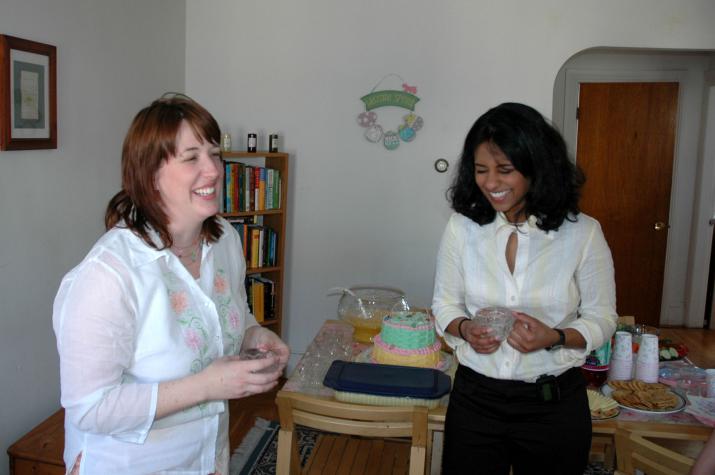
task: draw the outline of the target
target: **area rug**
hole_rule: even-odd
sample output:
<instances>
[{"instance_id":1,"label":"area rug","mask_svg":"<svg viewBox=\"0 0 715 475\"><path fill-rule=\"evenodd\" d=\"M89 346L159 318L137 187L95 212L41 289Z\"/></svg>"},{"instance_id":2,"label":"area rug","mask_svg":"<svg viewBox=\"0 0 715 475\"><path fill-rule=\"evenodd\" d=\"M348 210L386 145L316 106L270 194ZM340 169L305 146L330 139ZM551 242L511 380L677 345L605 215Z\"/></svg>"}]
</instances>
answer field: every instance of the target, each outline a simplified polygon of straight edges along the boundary
<instances>
[{"instance_id":1,"label":"area rug","mask_svg":"<svg viewBox=\"0 0 715 475\"><path fill-rule=\"evenodd\" d=\"M258 417L254 426L244 438L240 445L231 456L230 467L230 475L275 475L276 471L277 447L279 424L275 421L269 421ZM301 465L305 464L316 444L320 431L297 426L296 431ZM603 463L598 462L589 464L583 475L612 475L614 471L604 468Z\"/></svg>"},{"instance_id":2,"label":"area rug","mask_svg":"<svg viewBox=\"0 0 715 475\"><path fill-rule=\"evenodd\" d=\"M278 422L257 418L254 426L244 438L240 445L231 456L230 465L230 475L274 475L276 471L277 447L279 426ZM297 426L296 431L299 456L302 465L306 462L316 443L317 438L321 431Z\"/></svg>"}]
</instances>

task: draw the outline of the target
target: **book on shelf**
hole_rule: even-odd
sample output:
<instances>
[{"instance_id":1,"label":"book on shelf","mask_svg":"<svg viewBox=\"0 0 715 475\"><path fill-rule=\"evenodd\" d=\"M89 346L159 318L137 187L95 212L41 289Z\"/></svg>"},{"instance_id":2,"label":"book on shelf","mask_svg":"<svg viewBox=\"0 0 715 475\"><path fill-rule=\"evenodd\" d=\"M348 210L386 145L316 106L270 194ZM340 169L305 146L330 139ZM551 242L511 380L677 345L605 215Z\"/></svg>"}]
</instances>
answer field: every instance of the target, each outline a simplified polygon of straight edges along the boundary
<instances>
[{"instance_id":1,"label":"book on shelf","mask_svg":"<svg viewBox=\"0 0 715 475\"><path fill-rule=\"evenodd\" d=\"M273 189L274 169L266 169L266 209L274 209L273 204Z\"/></svg>"},{"instance_id":2,"label":"book on shelf","mask_svg":"<svg viewBox=\"0 0 715 475\"><path fill-rule=\"evenodd\" d=\"M273 228L257 223L262 221L261 217L241 217L237 218L230 218L229 221L234 228L238 232L241 242L245 261L248 268L259 268L276 266L278 259L277 253L278 239L278 234Z\"/></svg>"},{"instance_id":3,"label":"book on shelf","mask_svg":"<svg viewBox=\"0 0 715 475\"><path fill-rule=\"evenodd\" d=\"M239 162L228 161L225 165L225 173L223 185L223 212L230 213L260 211L280 208L281 194L281 186L280 171L272 168L252 166Z\"/></svg>"},{"instance_id":4,"label":"book on shelf","mask_svg":"<svg viewBox=\"0 0 715 475\"><path fill-rule=\"evenodd\" d=\"M275 285L273 281L262 276L258 276L255 278L263 284L263 310L264 320L271 320L275 319L275 301L276 303Z\"/></svg>"},{"instance_id":5,"label":"book on shelf","mask_svg":"<svg viewBox=\"0 0 715 475\"><path fill-rule=\"evenodd\" d=\"M245 283L249 306L251 312L259 323L268 320L272 320L276 318L275 303L276 305L276 287L274 281L265 277L259 275L253 276L247 276Z\"/></svg>"}]
</instances>

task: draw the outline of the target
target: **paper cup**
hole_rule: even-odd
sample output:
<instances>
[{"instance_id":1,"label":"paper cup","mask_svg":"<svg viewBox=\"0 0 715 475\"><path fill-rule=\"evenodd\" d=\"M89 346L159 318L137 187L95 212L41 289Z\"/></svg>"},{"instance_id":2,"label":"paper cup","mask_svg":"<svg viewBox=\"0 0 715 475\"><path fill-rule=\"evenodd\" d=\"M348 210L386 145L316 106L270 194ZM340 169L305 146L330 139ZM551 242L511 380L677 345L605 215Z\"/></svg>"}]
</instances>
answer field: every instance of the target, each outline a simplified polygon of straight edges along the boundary
<instances>
[{"instance_id":1,"label":"paper cup","mask_svg":"<svg viewBox=\"0 0 715 475\"><path fill-rule=\"evenodd\" d=\"M632 358L626 359L620 359L615 357L611 359L609 371L608 380L630 380L632 376L633 368L633 362Z\"/></svg>"},{"instance_id":2,"label":"paper cup","mask_svg":"<svg viewBox=\"0 0 715 475\"><path fill-rule=\"evenodd\" d=\"M658 335L645 334L641 336L641 342L636 363L635 378L648 383L654 383L658 382L659 368L658 345Z\"/></svg>"},{"instance_id":3,"label":"paper cup","mask_svg":"<svg viewBox=\"0 0 715 475\"><path fill-rule=\"evenodd\" d=\"M615 359L628 360L632 361L633 357L632 335L630 332L622 331L618 331L615 335L615 339L612 358Z\"/></svg>"}]
</instances>

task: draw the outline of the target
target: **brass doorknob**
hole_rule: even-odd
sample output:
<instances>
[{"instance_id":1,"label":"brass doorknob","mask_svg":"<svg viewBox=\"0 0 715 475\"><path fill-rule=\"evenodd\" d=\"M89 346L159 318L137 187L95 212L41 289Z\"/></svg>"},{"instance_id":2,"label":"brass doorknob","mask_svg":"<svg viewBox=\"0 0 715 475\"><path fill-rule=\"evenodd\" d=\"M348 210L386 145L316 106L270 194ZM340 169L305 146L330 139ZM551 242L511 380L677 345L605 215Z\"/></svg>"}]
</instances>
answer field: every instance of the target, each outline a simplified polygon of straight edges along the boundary
<instances>
[{"instance_id":1,"label":"brass doorknob","mask_svg":"<svg viewBox=\"0 0 715 475\"><path fill-rule=\"evenodd\" d=\"M656 222L654 225L654 230L659 231L660 231L667 228L669 226L663 222Z\"/></svg>"}]
</instances>

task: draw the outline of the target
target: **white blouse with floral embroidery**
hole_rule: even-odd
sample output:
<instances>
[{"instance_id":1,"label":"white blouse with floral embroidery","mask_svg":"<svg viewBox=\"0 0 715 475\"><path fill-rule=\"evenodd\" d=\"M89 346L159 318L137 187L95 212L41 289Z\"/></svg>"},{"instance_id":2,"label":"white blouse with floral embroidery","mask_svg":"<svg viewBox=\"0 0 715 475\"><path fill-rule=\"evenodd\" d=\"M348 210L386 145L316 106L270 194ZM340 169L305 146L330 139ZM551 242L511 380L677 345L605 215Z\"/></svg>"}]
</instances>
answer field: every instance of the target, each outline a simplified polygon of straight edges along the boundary
<instances>
[{"instance_id":1,"label":"white blouse with floral embroidery","mask_svg":"<svg viewBox=\"0 0 715 475\"><path fill-rule=\"evenodd\" d=\"M223 234L215 244L204 244L199 279L194 279L174 254L167 250L157 251L126 228L114 228L102 236L81 263L64 276L54 303L53 322L60 358L62 406L66 409L64 462L71 467L77 455L82 452L81 473L137 474L141 473L188 474L228 473L228 407L225 401L206 402L155 421L158 384L199 372L219 356L238 354L246 329L258 324L248 308L244 285L245 263L239 236L228 222L222 219Z\"/></svg>"}]
</instances>

